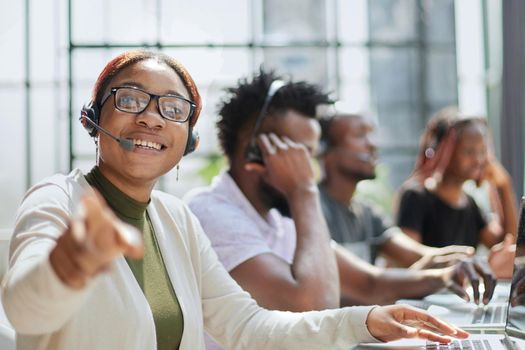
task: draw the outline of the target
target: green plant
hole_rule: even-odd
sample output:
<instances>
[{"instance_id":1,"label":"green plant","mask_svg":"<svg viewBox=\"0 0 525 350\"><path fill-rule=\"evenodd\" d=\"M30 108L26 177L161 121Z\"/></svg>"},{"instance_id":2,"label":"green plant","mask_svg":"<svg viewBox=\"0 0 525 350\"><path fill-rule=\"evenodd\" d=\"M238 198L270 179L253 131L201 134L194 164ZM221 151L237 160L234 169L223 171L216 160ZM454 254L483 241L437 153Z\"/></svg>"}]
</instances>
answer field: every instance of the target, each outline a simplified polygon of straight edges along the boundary
<instances>
[{"instance_id":1,"label":"green plant","mask_svg":"<svg viewBox=\"0 0 525 350\"><path fill-rule=\"evenodd\" d=\"M221 170L225 168L226 164L226 159L222 154L216 153L212 153L205 156L206 164L198 171L198 175L204 180L206 184L210 184L214 176L218 175Z\"/></svg>"}]
</instances>

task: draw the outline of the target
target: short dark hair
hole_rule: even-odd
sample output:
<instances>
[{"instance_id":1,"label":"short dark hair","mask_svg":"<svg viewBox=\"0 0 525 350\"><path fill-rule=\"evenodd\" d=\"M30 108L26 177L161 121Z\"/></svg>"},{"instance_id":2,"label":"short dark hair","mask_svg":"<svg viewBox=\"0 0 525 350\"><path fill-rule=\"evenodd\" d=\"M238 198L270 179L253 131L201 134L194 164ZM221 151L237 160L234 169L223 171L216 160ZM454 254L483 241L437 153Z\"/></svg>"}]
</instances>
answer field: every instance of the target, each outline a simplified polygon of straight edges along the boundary
<instances>
[{"instance_id":1,"label":"short dark hair","mask_svg":"<svg viewBox=\"0 0 525 350\"><path fill-rule=\"evenodd\" d=\"M266 72L260 68L259 73L249 80L248 78L240 79L236 87L226 88L226 95L219 104L218 108L219 120L217 121L218 135L221 147L225 155L231 158L235 152L238 142L239 131L246 126L253 125L263 105L271 83L276 79L285 80L272 71ZM316 85L302 81L296 82L289 81L278 90L272 98L267 112L270 116L292 110L312 118L316 118L316 107L320 104L331 103L329 96Z\"/></svg>"},{"instance_id":2,"label":"short dark hair","mask_svg":"<svg viewBox=\"0 0 525 350\"><path fill-rule=\"evenodd\" d=\"M317 156L322 156L333 148L337 146L339 141L333 134L333 124L340 120L354 118L363 118L364 115L355 113L346 113L338 112L334 115L329 117L324 117L319 119L319 123L321 128L321 134Z\"/></svg>"}]
</instances>

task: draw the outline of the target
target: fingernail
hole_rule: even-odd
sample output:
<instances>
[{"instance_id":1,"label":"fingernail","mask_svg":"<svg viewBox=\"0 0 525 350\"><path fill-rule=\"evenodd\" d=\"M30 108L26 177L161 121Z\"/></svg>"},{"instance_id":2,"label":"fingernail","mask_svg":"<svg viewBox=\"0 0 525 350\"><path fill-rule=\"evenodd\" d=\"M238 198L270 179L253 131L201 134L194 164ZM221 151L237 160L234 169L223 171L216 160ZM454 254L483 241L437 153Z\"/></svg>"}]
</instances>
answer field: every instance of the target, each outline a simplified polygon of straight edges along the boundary
<instances>
[{"instance_id":1,"label":"fingernail","mask_svg":"<svg viewBox=\"0 0 525 350\"><path fill-rule=\"evenodd\" d=\"M71 223L71 232L73 237L78 244L84 244L87 237L86 229L85 226L86 210L83 202L79 202L75 212L73 213Z\"/></svg>"}]
</instances>

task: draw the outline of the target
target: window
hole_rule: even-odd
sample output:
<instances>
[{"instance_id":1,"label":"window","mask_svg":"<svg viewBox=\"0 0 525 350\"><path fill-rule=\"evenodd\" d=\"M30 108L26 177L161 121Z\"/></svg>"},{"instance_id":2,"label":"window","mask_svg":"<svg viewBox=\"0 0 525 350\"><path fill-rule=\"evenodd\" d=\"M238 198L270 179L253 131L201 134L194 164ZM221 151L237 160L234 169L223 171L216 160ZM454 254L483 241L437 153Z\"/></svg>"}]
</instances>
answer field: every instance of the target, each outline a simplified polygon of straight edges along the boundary
<instances>
[{"instance_id":1,"label":"window","mask_svg":"<svg viewBox=\"0 0 525 350\"><path fill-rule=\"evenodd\" d=\"M136 0L122 1L43 0L28 2L29 8L21 1L3 7L0 17L0 49L5 53L0 70L0 99L7 107L2 110L2 125L6 131L0 153L5 165L0 170L0 184L5 204L0 212L0 228L11 227L19 200L30 185L58 171L67 173L71 165L87 170L94 164L95 146L78 121L80 108L89 98L94 81L105 63L126 48L145 46L159 48L181 60L190 70L201 90L204 106L197 128L201 136L200 150L182 160L178 183L175 169L161 181L160 188L182 196L188 189L206 182L198 175L219 150L215 132L216 107L223 88L256 71L261 64L288 75L322 85L336 97L346 100L356 110L369 110L377 115L380 125L381 159L389 170L389 181L394 188L408 175L412 165L420 131L429 116L443 106L456 102L470 111L486 112L486 95L483 1L423 0L249 0L231 0L227 10L221 2L213 0ZM490 80L492 90L499 80ZM67 36L71 23L71 39Z\"/></svg>"}]
</instances>

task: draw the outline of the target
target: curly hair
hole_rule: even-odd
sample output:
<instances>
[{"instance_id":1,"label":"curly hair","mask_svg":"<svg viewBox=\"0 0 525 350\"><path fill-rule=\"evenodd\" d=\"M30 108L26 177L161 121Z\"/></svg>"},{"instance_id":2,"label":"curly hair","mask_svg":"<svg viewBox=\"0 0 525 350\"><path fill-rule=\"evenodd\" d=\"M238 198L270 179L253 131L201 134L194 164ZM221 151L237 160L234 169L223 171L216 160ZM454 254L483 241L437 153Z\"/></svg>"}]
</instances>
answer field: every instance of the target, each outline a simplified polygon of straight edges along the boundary
<instances>
[{"instance_id":1,"label":"curly hair","mask_svg":"<svg viewBox=\"0 0 525 350\"><path fill-rule=\"evenodd\" d=\"M218 136L221 147L225 155L229 158L233 156L239 142L239 131L246 127L253 126L267 96L269 87L274 80L284 80L273 71L266 72L261 68L258 74L251 78L240 79L236 87L226 88L226 95L219 104L218 109L219 119L216 124L218 131ZM290 110L300 113L310 118L316 118L316 107L320 104L331 103L330 98L317 86L303 81L295 82L289 81L276 92L268 106L267 114L275 116Z\"/></svg>"}]
</instances>

